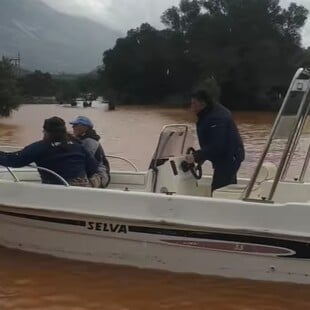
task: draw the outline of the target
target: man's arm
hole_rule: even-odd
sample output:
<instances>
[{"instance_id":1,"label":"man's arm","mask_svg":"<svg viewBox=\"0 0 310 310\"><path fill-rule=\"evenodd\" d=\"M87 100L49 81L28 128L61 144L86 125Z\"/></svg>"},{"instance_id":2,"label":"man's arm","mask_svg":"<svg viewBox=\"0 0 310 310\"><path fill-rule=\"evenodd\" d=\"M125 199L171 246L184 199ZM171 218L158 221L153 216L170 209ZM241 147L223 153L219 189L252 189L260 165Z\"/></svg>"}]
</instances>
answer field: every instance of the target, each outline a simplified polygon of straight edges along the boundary
<instances>
[{"instance_id":1,"label":"man's arm","mask_svg":"<svg viewBox=\"0 0 310 310\"><path fill-rule=\"evenodd\" d=\"M0 152L0 165L17 168L26 166L35 161L42 150L42 146L40 142L36 142L27 146L23 149L21 151L13 152Z\"/></svg>"}]
</instances>

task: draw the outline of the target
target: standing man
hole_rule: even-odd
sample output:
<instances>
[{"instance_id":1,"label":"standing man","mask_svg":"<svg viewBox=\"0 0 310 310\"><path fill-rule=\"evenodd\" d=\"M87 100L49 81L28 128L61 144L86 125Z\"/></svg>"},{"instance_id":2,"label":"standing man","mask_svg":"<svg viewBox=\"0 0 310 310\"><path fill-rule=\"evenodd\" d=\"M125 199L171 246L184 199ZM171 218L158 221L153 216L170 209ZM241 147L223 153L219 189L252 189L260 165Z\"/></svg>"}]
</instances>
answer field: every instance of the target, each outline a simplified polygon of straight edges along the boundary
<instances>
[{"instance_id":1,"label":"standing man","mask_svg":"<svg viewBox=\"0 0 310 310\"><path fill-rule=\"evenodd\" d=\"M190 109L197 117L196 126L200 149L186 157L187 162L191 163L196 162L201 164L208 159L212 164L214 171L212 183L212 191L230 184L237 184L237 173L244 158L244 146L237 127L232 117L231 112L222 105L214 102L211 96L206 92L202 90L195 93L191 96L191 104Z\"/></svg>"}]
</instances>

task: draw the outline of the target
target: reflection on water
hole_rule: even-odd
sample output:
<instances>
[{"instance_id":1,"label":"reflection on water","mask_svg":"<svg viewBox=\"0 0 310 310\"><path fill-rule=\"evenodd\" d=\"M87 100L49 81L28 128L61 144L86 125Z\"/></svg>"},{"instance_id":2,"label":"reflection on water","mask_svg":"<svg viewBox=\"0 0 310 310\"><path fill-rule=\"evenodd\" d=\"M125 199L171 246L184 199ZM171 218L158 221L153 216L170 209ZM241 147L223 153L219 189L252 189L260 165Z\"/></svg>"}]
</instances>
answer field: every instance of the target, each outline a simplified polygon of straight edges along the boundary
<instances>
[{"instance_id":1,"label":"reflection on water","mask_svg":"<svg viewBox=\"0 0 310 310\"><path fill-rule=\"evenodd\" d=\"M112 310L179 309L261 309L268 310L291 309L310 309L310 299L308 286L237 280L191 275L184 275L99 264L75 262L0 248L0 309L42 310L73 310L96 309ZM107 153L126 157L135 162L140 169L146 169L156 146L161 127L169 123L194 123L183 110L136 107L128 107L106 113L101 109L89 109L67 108L56 106L36 106L28 105L14 113L12 118L0 120L0 144L23 145L41 138L43 120L54 115L62 117L68 122L77 115L87 115L93 120L99 133L103 136L103 144ZM241 171L241 175L250 175L261 152L275 116L270 113L234 113L246 146L247 155Z\"/></svg>"}]
</instances>

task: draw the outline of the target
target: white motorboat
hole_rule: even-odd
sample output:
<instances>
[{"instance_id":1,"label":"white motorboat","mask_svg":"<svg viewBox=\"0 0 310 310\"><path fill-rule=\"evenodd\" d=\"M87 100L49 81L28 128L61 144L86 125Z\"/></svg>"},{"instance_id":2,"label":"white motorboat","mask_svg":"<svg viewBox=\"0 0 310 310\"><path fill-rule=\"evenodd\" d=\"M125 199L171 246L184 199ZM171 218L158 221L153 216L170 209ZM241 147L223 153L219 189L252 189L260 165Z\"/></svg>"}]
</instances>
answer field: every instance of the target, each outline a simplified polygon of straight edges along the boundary
<instances>
[{"instance_id":1,"label":"white motorboat","mask_svg":"<svg viewBox=\"0 0 310 310\"><path fill-rule=\"evenodd\" d=\"M117 264L179 272L263 280L310 283L310 184L306 179L310 155L309 122L310 98L310 70L299 69L293 79L263 152L251 179L240 179L239 184L227 186L211 193L211 176L199 176L199 166L187 170L183 163L186 151L192 144L187 125L171 125L164 128L160 136L158 145L148 170L144 172L134 171L112 171L111 182L108 189L70 187L64 180L64 186L41 184L37 168L8 169L4 167L0 172L0 245L12 248L71 259L112 264ZM304 158L304 164L297 171L294 164L295 157ZM279 156L274 156L275 148ZM290 179L292 168L294 176Z\"/></svg>"}]
</instances>

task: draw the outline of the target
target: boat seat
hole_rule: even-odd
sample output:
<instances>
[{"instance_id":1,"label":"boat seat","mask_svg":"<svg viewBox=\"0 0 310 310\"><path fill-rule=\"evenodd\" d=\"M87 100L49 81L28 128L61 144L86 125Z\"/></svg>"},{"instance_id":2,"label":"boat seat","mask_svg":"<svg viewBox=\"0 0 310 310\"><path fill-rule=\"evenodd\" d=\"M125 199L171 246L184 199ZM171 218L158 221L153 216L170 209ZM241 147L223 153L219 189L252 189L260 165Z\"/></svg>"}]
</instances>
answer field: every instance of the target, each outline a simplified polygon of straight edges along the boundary
<instances>
[{"instance_id":1,"label":"boat seat","mask_svg":"<svg viewBox=\"0 0 310 310\"><path fill-rule=\"evenodd\" d=\"M253 187L251 197L259 198L262 197L262 189L261 184L266 181L274 179L277 169L273 163L267 162L262 165L262 166L256 179L256 182ZM235 199L241 199L242 196L248 185L247 183L245 184L231 184L224 187L218 189L214 191L212 195L214 198Z\"/></svg>"}]
</instances>

